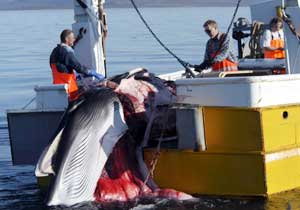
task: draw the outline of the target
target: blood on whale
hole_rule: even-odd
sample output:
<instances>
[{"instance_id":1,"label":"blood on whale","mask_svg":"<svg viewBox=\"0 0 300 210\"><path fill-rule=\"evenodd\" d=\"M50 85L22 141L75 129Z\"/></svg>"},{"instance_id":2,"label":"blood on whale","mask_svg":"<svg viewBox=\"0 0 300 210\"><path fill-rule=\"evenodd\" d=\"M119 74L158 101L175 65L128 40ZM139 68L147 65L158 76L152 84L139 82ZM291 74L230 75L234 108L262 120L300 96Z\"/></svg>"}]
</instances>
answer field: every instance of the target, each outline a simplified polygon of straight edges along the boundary
<instances>
[{"instance_id":1,"label":"blood on whale","mask_svg":"<svg viewBox=\"0 0 300 210\"><path fill-rule=\"evenodd\" d=\"M94 194L96 201L101 202L121 201L124 202L132 200L141 197L159 197L183 200L193 198L190 195L170 189L160 189L151 187L144 183L143 177L138 166L136 151L138 145L142 141L137 138L142 138L147 124L147 117L146 115L147 107L146 103L149 103L149 100L155 100L154 94L165 94L156 89L155 84L161 80L155 77L150 78L148 77L147 81L137 80L133 77L127 79L123 79L119 87L114 91L118 93L123 109L126 121L129 127L129 131L118 142L111 153L100 178L99 178L96 189ZM167 90L168 87L165 88L170 95L174 94ZM154 81L154 86L150 81Z\"/></svg>"}]
</instances>

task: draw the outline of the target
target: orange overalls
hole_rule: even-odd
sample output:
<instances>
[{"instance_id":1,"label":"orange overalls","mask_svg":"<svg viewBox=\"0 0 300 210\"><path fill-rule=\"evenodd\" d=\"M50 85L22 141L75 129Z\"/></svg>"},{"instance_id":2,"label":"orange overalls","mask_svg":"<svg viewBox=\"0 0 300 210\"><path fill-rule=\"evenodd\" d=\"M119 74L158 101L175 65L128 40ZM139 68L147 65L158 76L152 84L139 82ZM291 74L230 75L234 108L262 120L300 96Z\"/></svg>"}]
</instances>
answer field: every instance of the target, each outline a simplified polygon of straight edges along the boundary
<instances>
[{"instance_id":1,"label":"orange overalls","mask_svg":"<svg viewBox=\"0 0 300 210\"><path fill-rule=\"evenodd\" d=\"M212 70L215 71L238 71L238 67L237 63L231 61L227 59L224 60L220 62L217 62L212 64ZM217 54L216 55L217 57Z\"/></svg>"},{"instance_id":2,"label":"orange overalls","mask_svg":"<svg viewBox=\"0 0 300 210\"><path fill-rule=\"evenodd\" d=\"M76 81L76 77L74 72L72 73L62 73L57 70L56 64L50 64L52 70L53 80L53 84L68 84L68 88L69 100L72 101L78 98L78 87Z\"/></svg>"},{"instance_id":3,"label":"orange overalls","mask_svg":"<svg viewBox=\"0 0 300 210\"><path fill-rule=\"evenodd\" d=\"M284 59L285 57L285 50L269 50L265 49L264 52L264 58L273 59ZM280 32L279 35L279 39L274 39L274 38L272 34L272 39L270 45L270 47L277 48L284 48L284 41L280 36ZM273 70L273 74L285 74L286 72L286 70L284 69L275 69L277 70Z\"/></svg>"},{"instance_id":4,"label":"orange overalls","mask_svg":"<svg viewBox=\"0 0 300 210\"><path fill-rule=\"evenodd\" d=\"M264 56L265 58L276 59L281 59L285 58L285 50L266 50L265 48L264 52ZM274 39L273 35L272 37L272 41L271 39L270 47L277 48L284 48L284 41L285 40L281 39L280 34L279 35L280 39Z\"/></svg>"},{"instance_id":5,"label":"orange overalls","mask_svg":"<svg viewBox=\"0 0 300 210\"><path fill-rule=\"evenodd\" d=\"M212 70L215 71L238 71L238 67L237 63L234 62L229 60L230 59L224 59L224 60L220 62L216 62L212 64ZM219 52L222 46L223 42L225 38L225 36L226 35L222 34L220 39L221 41L220 45L217 51L218 52L213 52L211 56L212 60L219 54L221 53ZM213 47L211 44L211 49L213 49Z\"/></svg>"}]
</instances>

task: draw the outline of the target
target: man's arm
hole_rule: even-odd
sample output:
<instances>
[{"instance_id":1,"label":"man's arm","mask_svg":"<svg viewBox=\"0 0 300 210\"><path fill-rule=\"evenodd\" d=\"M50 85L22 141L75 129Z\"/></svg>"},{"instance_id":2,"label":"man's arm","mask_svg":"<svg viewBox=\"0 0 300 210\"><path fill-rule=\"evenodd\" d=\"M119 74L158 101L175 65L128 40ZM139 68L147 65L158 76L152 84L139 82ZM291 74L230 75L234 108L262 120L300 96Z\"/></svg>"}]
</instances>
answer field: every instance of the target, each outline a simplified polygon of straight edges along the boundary
<instances>
[{"instance_id":1,"label":"man's arm","mask_svg":"<svg viewBox=\"0 0 300 210\"><path fill-rule=\"evenodd\" d=\"M96 78L100 81L102 81L106 78L104 76L100 74L95 71L87 69L86 67L80 64L80 63L75 56L74 51L69 51L66 56L65 62L67 67L73 69L77 72L83 74L85 75L83 76L92 76Z\"/></svg>"},{"instance_id":2,"label":"man's arm","mask_svg":"<svg viewBox=\"0 0 300 210\"><path fill-rule=\"evenodd\" d=\"M69 51L66 56L65 61L65 63L67 67L73 69L77 72L83 74L87 76L89 75L89 70L84 66L80 64L80 63L75 56L74 52L71 52Z\"/></svg>"},{"instance_id":3,"label":"man's arm","mask_svg":"<svg viewBox=\"0 0 300 210\"><path fill-rule=\"evenodd\" d=\"M204 58L203 62L199 65L195 65L195 70L199 72L210 67L211 67L211 63L210 58L211 60L209 53L209 41L207 41L206 46Z\"/></svg>"},{"instance_id":4,"label":"man's arm","mask_svg":"<svg viewBox=\"0 0 300 210\"><path fill-rule=\"evenodd\" d=\"M226 59L227 58L228 58L230 50L230 39L228 35L224 35L226 36L223 42L219 51L218 50L218 55L214 58L212 62L214 63L216 62L220 62Z\"/></svg>"}]
</instances>

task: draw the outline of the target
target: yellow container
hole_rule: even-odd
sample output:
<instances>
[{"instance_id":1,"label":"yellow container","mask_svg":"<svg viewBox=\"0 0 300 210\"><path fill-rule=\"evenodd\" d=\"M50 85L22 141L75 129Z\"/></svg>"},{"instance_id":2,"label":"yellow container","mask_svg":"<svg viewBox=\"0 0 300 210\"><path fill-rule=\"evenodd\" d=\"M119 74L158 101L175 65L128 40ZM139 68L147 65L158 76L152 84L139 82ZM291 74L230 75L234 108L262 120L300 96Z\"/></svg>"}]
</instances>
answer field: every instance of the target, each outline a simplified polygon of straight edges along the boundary
<instances>
[{"instance_id":1,"label":"yellow container","mask_svg":"<svg viewBox=\"0 0 300 210\"><path fill-rule=\"evenodd\" d=\"M203 108L205 136L208 151L231 152L238 152L261 151L268 152L279 151L285 149L293 148L300 144L300 106L288 106L284 107L276 107L255 109L237 108L221 108L207 107Z\"/></svg>"},{"instance_id":2,"label":"yellow container","mask_svg":"<svg viewBox=\"0 0 300 210\"><path fill-rule=\"evenodd\" d=\"M193 194L220 195L257 196L264 196L300 187L300 105L262 108L226 108L206 107L202 108L204 125L205 138L207 150L203 152L198 152L179 150L162 150L154 172L154 179L162 188L174 188L178 190ZM148 149L144 151L146 164L152 161L154 149Z\"/></svg>"},{"instance_id":3,"label":"yellow container","mask_svg":"<svg viewBox=\"0 0 300 210\"><path fill-rule=\"evenodd\" d=\"M283 191L289 190L300 187L300 147L295 149L291 149L274 153L270 153L265 155L265 176L267 188L267 194L269 195Z\"/></svg>"},{"instance_id":4,"label":"yellow container","mask_svg":"<svg viewBox=\"0 0 300 210\"><path fill-rule=\"evenodd\" d=\"M264 172L263 155L259 154L219 154L171 150L163 150L160 156L154 172L154 178L158 185L163 188L173 188L177 190L192 194L221 195L264 195L266 191L264 176ZM148 150L144 154L148 164L153 156L152 150Z\"/></svg>"},{"instance_id":5,"label":"yellow container","mask_svg":"<svg viewBox=\"0 0 300 210\"><path fill-rule=\"evenodd\" d=\"M267 162L265 159L268 155L256 153L233 153L229 154L221 153L195 152L174 150L162 150L154 172L154 179L161 188L173 188L177 190L192 194L201 195L223 195L246 196L267 196L276 193L300 187L300 155L282 157L272 161ZM144 154L147 165L151 162L155 150L147 149Z\"/></svg>"},{"instance_id":6,"label":"yellow container","mask_svg":"<svg viewBox=\"0 0 300 210\"><path fill-rule=\"evenodd\" d=\"M264 150L267 152L285 150L285 149L294 148L299 145L300 139L300 106L293 106L289 107L283 107L263 109L261 111L261 120L263 132Z\"/></svg>"},{"instance_id":7,"label":"yellow container","mask_svg":"<svg viewBox=\"0 0 300 210\"><path fill-rule=\"evenodd\" d=\"M260 111L253 109L243 109L221 108L212 108L205 107L203 110L204 122L204 126L206 145L208 151L229 152L236 152L259 151L263 151L263 145L262 132L260 124Z\"/></svg>"}]
</instances>

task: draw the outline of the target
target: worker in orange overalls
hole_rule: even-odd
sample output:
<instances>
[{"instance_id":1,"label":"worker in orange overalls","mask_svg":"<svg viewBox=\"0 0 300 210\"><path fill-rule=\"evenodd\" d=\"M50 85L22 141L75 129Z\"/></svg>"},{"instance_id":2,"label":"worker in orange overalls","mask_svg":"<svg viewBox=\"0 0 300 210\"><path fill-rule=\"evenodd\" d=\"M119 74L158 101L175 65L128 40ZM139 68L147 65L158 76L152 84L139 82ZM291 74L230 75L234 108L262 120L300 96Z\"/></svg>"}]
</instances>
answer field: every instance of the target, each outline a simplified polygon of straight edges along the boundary
<instances>
[{"instance_id":1,"label":"worker in orange overalls","mask_svg":"<svg viewBox=\"0 0 300 210\"><path fill-rule=\"evenodd\" d=\"M283 27L283 23L281 19L277 17L274 17L270 22L270 29L267 29L264 34L263 39L264 58L275 59L281 59L285 58L284 41L284 34L282 29Z\"/></svg>"},{"instance_id":2,"label":"worker in orange overalls","mask_svg":"<svg viewBox=\"0 0 300 210\"><path fill-rule=\"evenodd\" d=\"M283 59L285 58L284 39L283 26L283 22L280 18L276 17L270 21L270 29L267 29L264 34L263 39L264 58L271 59ZM283 69L274 69L276 70L272 70L274 75L275 74L285 74L287 70Z\"/></svg>"},{"instance_id":3,"label":"worker in orange overalls","mask_svg":"<svg viewBox=\"0 0 300 210\"><path fill-rule=\"evenodd\" d=\"M195 65L195 70L200 72L203 70L211 67L213 71L238 71L237 59L230 44L230 37L223 33L219 32L217 23L213 20L207 20L203 26L205 31L210 38L207 42L204 60L200 65Z\"/></svg>"},{"instance_id":4,"label":"worker in orange overalls","mask_svg":"<svg viewBox=\"0 0 300 210\"><path fill-rule=\"evenodd\" d=\"M76 81L76 76L74 70L79 73L83 74L85 76L92 76L96 78L101 81L105 78L102 75L95 72L95 71L87 69L85 66L81 65L75 56L74 51L72 47L75 41L75 37L73 31L67 29L63 31L60 36L61 42L52 52L50 58L50 65L52 70L53 80L53 84L68 84L68 92L70 101L77 99L78 95L78 87Z\"/></svg>"}]
</instances>

